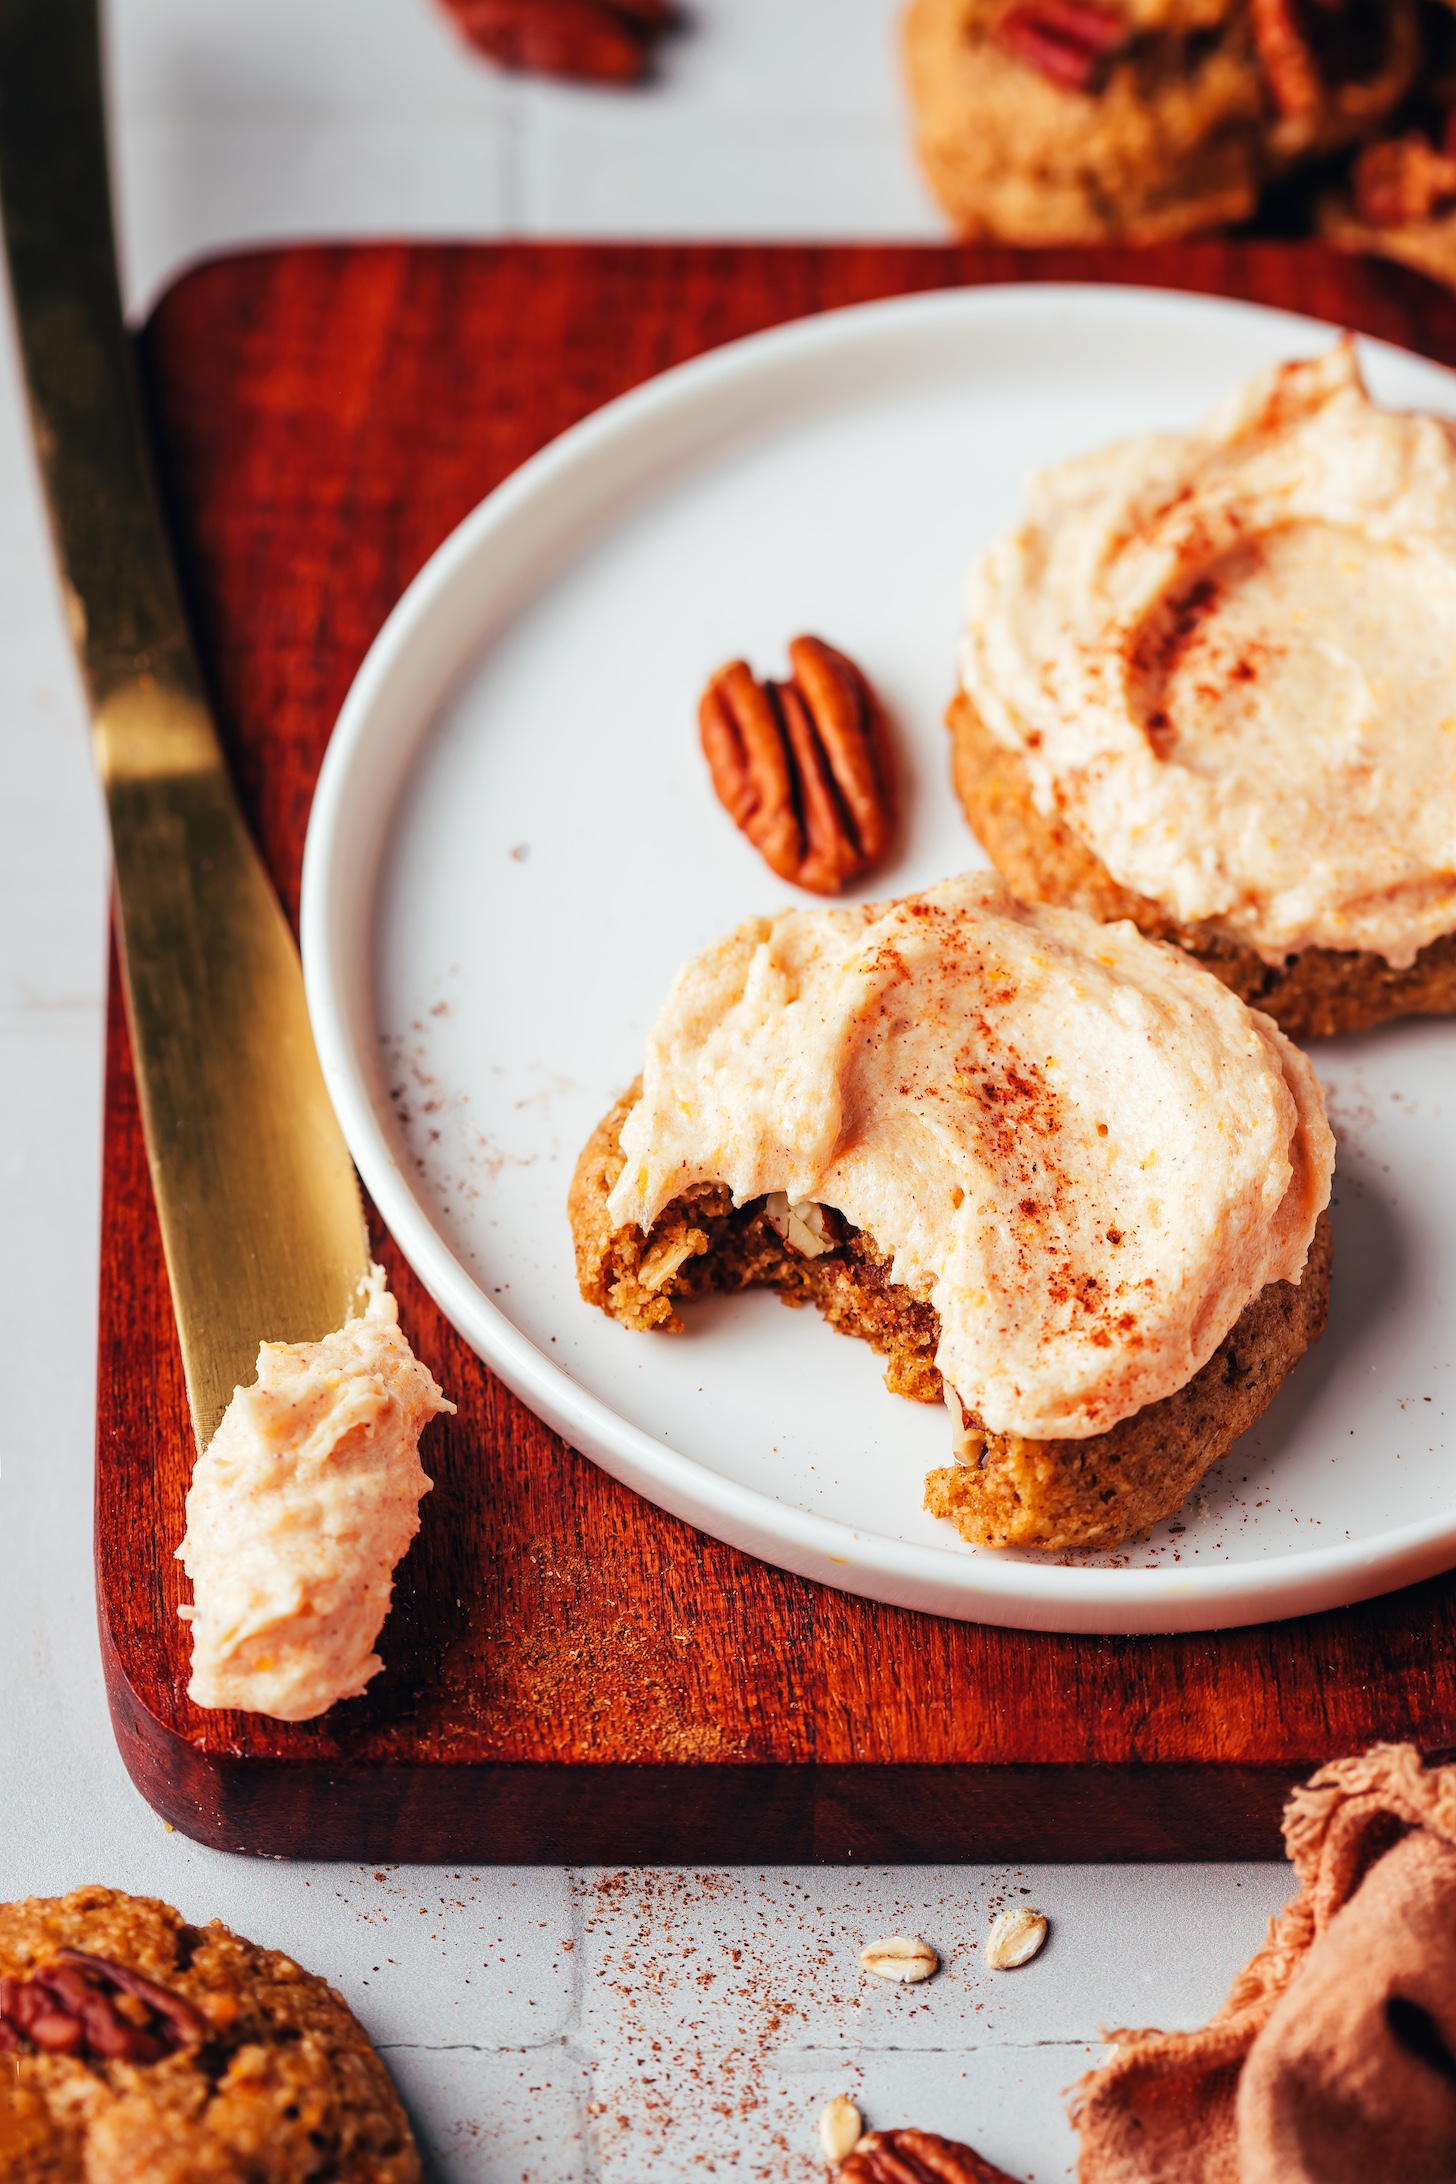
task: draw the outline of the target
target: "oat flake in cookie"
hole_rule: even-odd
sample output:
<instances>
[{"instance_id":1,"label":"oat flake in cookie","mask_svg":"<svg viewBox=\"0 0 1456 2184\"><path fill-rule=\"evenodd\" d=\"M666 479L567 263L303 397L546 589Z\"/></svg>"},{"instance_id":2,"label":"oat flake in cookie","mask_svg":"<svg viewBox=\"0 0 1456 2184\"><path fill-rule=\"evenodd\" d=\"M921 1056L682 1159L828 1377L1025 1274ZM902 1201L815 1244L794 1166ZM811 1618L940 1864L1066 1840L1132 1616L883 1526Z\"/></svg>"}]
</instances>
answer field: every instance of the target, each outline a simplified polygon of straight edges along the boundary
<instances>
[{"instance_id":1,"label":"oat flake in cookie","mask_svg":"<svg viewBox=\"0 0 1456 2184\"><path fill-rule=\"evenodd\" d=\"M192 1928L167 1904L98 1887L0 1906L0 2174L8 2184L361 2184L419 2184L420 2164L401 2104L365 2033L337 1993L279 1953L254 1946L218 1923Z\"/></svg>"},{"instance_id":2,"label":"oat flake in cookie","mask_svg":"<svg viewBox=\"0 0 1456 2184\"><path fill-rule=\"evenodd\" d=\"M951 711L957 785L972 825L1018 893L1126 918L1195 952L1232 987L1298 1034L1319 1035L1456 1005L1456 445L1447 421L1383 411L1366 394L1351 344L1260 375L1194 434L1147 436L1043 473L1031 483L1028 521L993 547L973 573L959 693Z\"/></svg>"},{"instance_id":3,"label":"oat flake in cookie","mask_svg":"<svg viewBox=\"0 0 1456 2184\"><path fill-rule=\"evenodd\" d=\"M948 1403L957 1466L931 1475L930 1507L982 1545L1110 1545L1170 1512L1255 1417L1324 1321L1332 1144L1314 1072L1277 1029L1178 951L1148 943L1133 926L1018 903L995 878L976 872L901 901L754 919L683 969L649 1040L643 1082L606 1117L579 1161L570 1203L582 1295L634 1329L674 1326L678 1305L711 1290L766 1284L884 1352L895 1392Z\"/></svg>"}]
</instances>

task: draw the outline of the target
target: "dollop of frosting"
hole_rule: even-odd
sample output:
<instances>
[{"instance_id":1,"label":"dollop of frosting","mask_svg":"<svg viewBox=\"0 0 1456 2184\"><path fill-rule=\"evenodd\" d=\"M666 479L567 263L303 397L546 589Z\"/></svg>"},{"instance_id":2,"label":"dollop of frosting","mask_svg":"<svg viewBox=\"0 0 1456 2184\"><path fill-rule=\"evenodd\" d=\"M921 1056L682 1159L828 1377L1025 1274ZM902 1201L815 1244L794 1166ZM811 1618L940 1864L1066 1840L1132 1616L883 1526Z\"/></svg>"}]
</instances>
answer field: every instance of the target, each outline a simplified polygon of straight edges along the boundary
<instances>
[{"instance_id":1,"label":"dollop of frosting","mask_svg":"<svg viewBox=\"0 0 1456 2184\"><path fill-rule=\"evenodd\" d=\"M393 1570L419 1528L418 1503L432 1484L419 1463L418 1443L429 1418L455 1409L409 1347L381 1267L371 1268L365 1311L317 1343L261 1345L256 1383L238 1389L195 1470L187 1501L187 1532L177 1552L194 1584L194 1605L181 1611L192 1627L193 1653L189 1695L198 1706L236 1708L294 1722L318 1716L339 1699L357 1696L383 1664L372 1648L389 1609Z\"/></svg>"},{"instance_id":2,"label":"dollop of frosting","mask_svg":"<svg viewBox=\"0 0 1456 2184\"><path fill-rule=\"evenodd\" d=\"M1193 434L1142 437L1035 477L1026 525L998 541L973 573L962 661L963 686L993 735L1023 756L1040 810L1065 818L1117 881L1187 923L1209 921L1273 961L1310 946L1377 952L1399 967L1456 924L1456 438L1441 419L1383 411L1368 398L1352 344L1261 374Z\"/></svg>"},{"instance_id":3,"label":"dollop of frosting","mask_svg":"<svg viewBox=\"0 0 1456 2184\"><path fill-rule=\"evenodd\" d=\"M1311 1065L1277 1028L1178 950L1146 940L1130 922L1102 926L1080 913L1021 904L992 876L977 871L897 902L784 914L747 923L682 969L648 1042L642 1095L621 1131L625 1165L608 1203L613 1221L649 1229L667 1203L696 1182L726 1182L738 1204L768 1193L832 1206L892 1258L892 1277L935 1305L942 1325L937 1361L952 1397L991 1430L1042 1439L1091 1437L1188 1382L1267 1282L1298 1279L1330 1185L1334 1146Z\"/></svg>"}]
</instances>

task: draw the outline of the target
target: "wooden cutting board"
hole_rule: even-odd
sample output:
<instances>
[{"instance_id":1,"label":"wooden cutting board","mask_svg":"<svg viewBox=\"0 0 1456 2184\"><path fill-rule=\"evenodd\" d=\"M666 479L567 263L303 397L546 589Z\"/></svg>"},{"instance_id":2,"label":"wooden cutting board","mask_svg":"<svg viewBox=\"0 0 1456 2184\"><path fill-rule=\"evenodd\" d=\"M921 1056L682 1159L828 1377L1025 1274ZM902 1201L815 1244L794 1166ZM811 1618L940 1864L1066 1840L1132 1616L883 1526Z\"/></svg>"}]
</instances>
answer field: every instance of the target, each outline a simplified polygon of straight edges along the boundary
<instances>
[{"instance_id":1,"label":"wooden cutting board","mask_svg":"<svg viewBox=\"0 0 1456 2184\"><path fill-rule=\"evenodd\" d=\"M1379 1739L1410 1739L1445 1757L1456 1747L1456 1577L1300 1623L1162 1639L1044 1636L934 1620L818 1588L709 1539L635 1497L544 1428L456 1338L375 1224L411 1339L460 1407L430 1429L424 1457L435 1482L381 1642L386 1668L362 1697L297 1727L191 1707L177 1562L193 1448L117 984L113 977L107 1073L97 1468L98 1615L114 1724L125 1762L145 1797L184 1833L231 1851L376 1860L717 1861L1244 1858L1277 1855L1284 1793L1321 1761ZM1115 280L1224 293L1308 311L1456 363L1456 300L1394 267L1344 260L1309 244L1207 242L1171 251L1040 254L920 248L475 246L294 249L237 258L193 272L161 304L141 347L160 455L196 621L242 796L290 914L295 915L306 818L319 761L350 679L389 608L451 526L534 449L600 403L696 351L805 313L904 291L1013 279Z\"/></svg>"}]
</instances>

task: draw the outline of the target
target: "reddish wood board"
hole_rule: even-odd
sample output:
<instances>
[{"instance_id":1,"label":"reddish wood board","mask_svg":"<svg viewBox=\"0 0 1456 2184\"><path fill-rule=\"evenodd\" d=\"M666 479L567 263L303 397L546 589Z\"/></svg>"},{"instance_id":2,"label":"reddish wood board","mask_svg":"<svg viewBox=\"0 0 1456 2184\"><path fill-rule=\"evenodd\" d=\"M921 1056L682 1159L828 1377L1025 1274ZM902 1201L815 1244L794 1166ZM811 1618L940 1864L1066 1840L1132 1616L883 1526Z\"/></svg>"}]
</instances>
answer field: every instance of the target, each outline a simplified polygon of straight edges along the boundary
<instances>
[{"instance_id":1,"label":"reddish wood board","mask_svg":"<svg viewBox=\"0 0 1456 2184\"><path fill-rule=\"evenodd\" d=\"M458 1340L381 1234L409 1333L461 1407L431 1428L425 1459L436 1480L381 1643L387 1667L363 1697L297 1727L191 1707L176 1561L193 1446L115 979L107 1076L97 1475L98 1613L114 1723L127 1768L150 1803L187 1834L234 1851L373 1859L627 1861L1224 1858L1276 1855L1283 1794L1318 1762L1379 1738L1412 1738L1433 1754L1456 1748L1456 1577L1347 1612L1231 1633L1133 1639L1031 1635L925 1618L821 1589L712 1541L633 1496L544 1428ZM1004 279L1085 278L1215 291L1306 310L1456 362L1456 300L1396 268L1338 259L1309 244L1211 242L1171 251L1070 254L871 248L497 246L297 249L233 259L190 274L161 304L142 346L159 447L199 633L242 795L291 915L313 782L339 703L385 613L447 530L537 446L606 399L697 350L811 311L904 291Z\"/></svg>"}]
</instances>

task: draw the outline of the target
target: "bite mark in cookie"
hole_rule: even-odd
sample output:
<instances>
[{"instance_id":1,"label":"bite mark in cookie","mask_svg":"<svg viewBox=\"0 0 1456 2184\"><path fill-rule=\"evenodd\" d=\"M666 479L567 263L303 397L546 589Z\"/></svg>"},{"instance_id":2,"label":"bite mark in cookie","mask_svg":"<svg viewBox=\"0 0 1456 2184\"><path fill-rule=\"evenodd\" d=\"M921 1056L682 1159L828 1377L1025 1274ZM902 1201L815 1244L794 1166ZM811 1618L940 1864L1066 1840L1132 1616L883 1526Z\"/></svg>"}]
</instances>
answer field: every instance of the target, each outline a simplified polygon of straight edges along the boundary
<instances>
[{"instance_id":1,"label":"bite mark in cookie","mask_svg":"<svg viewBox=\"0 0 1456 2184\"><path fill-rule=\"evenodd\" d=\"M812 1302L836 1331L862 1339L887 1360L885 1382L892 1392L921 1402L940 1403L945 1390L935 1359L940 1333L939 1313L925 1299L891 1277L890 1260L831 1209L809 1201L797 1221L791 1220L787 1194L773 1194L785 1208L782 1216L767 1194L736 1207L725 1184L703 1182L685 1191L662 1211L649 1232L614 1222L607 1202L625 1167L621 1129L642 1095L640 1077L601 1121L578 1162L568 1203L582 1297L633 1330L681 1331L680 1307L711 1293L731 1293L754 1287L772 1288L791 1307Z\"/></svg>"},{"instance_id":2,"label":"bite mark in cookie","mask_svg":"<svg viewBox=\"0 0 1456 2184\"><path fill-rule=\"evenodd\" d=\"M889 1356L892 1388L949 1403L959 1454L987 1489L973 1535L993 1544L1103 1543L1153 1520L1149 1507L1223 1453L1254 1412L1224 1403L1177 1410L1184 1462L1148 1466L1122 1426L1187 1389L1259 1299L1282 1288L1295 1296L1328 1189L1332 1147L1313 1073L1279 1033L1173 951L1153 948L1127 924L1103 930L1075 913L1030 910L977 874L899 903L754 921L682 973L650 1041L646 1077L600 1125L579 1164L569 1203L583 1296L630 1327L675 1327L679 1304L712 1289L771 1285ZM1274 1358L1262 1404L1322 1320L1323 1274L1318 1265L1290 1343L1255 1344ZM1051 1466L1019 1515L997 1505L1007 1470L1036 1446ZM1105 1491L1126 1450L1149 1490ZM1068 1499L1051 1478L1056 1470L1091 1482Z\"/></svg>"}]
</instances>

